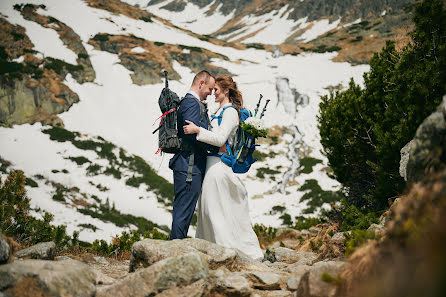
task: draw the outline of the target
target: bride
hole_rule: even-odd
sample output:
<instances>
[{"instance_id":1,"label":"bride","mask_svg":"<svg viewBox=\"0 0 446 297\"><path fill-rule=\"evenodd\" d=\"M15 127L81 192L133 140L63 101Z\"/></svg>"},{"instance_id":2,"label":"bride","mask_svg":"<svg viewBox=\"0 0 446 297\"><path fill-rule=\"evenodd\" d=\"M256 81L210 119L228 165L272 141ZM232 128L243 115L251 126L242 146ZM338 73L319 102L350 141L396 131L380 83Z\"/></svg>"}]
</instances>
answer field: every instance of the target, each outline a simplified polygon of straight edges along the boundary
<instances>
[{"instance_id":1,"label":"bride","mask_svg":"<svg viewBox=\"0 0 446 297\"><path fill-rule=\"evenodd\" d=\"M232 168L223 163L219 156L207 156L207 165L200 198L198 202L198 215L196 237L210 241L226 247L238 249L255 259L262 259L263 255L256 235L252 228L249 212L248 199L246 188L238 176L233 172ZM212 116L211 123L213 127L212 131L199 127L187 120L188 124L183 127L185 134L197 134L197 140L220 148L219 155L226 153L226 140L231 145L238 127L240 110L243 106L242 96L231 76L221 75L216 78L215 91L215 101L221 105L216 114L221 115L221 122L219 126L217 116Z\"/></svg>"}]
</instances>

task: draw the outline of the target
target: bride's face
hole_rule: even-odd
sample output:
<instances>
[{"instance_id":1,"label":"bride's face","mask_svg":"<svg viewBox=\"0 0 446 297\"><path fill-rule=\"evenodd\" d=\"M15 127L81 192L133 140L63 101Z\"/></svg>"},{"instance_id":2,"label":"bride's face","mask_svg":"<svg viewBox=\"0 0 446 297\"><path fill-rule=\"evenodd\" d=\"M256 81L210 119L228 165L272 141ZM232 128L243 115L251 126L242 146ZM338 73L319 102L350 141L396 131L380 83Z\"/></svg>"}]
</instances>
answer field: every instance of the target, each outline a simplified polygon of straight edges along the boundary
<instances>
[{"instance_id":1,"label":"bride's face","mask_svg":"<svg viewBox=\"0 0 446 297\"><path fill-rule=\"evenodd\" d=\"M224 100L226 96L224 92L220 86L216 83L214 89L215 102L219 103L223 101Z\"/></svg>"}]
</instances>

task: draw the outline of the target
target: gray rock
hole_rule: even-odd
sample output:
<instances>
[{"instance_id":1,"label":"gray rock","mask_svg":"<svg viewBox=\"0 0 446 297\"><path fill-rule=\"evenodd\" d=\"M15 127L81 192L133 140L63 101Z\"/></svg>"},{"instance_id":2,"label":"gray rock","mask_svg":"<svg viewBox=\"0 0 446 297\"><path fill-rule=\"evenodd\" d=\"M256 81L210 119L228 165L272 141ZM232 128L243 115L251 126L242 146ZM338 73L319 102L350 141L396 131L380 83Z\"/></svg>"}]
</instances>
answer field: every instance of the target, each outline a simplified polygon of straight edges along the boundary
<instances>
[{"instance_id":1,"label":"gray rock","mask_svg":"<svg viewBox=\"0 0 446 297\"><path fill-rule=\"evenodd\" d=\"M0 264L8 263L6 262L9 260L10 252L9 244L4 240L1 233L0 234Z\"/></svg>"},{"instance_id":2,"label":"gray rock","mask_svg":"<svg viewBox=\"0 0 446 297\"><path fill-rule=\"evenodd\" d=\"M269 297L291 297L295 296L293 292L288 291L284 290L273 290L269 291L263 292L261 294L257 294L252 297L258 297L262 296Z\"/></svg>"},{"instance_id":3,"label":"gray rock","mask_svg":"<svg viewBox=\"0 0 446 297\"><path fill-rule=\"evenodd\" d=\"M234 267L236 266L238 270L244 270L253 271L251 270L260 271L268 271L270 270L268 266L266 264L259 261L253 259L241 251L237 249L232 249L236 254L235 260L235 264L231 266Z\"/></svg>"},{"instance_id":4,"label":"gray rock","mask_svg":"<svg viewBox=\"0 0 446 297\"><path fill-rule=\"evenodd\" d=\"M96 278L96 284L99 285L109 285L113 284L116 280L115 279L110 277L106 275L101 271L97 269L94 269L94 271Z\"/></svg>"},{"instance_id":5,"label":"gray rock","mask_svg":"<svg viewBox=\"0 0 446 297\"><path fill-rule=\"evenodd\" d=\"M175 287L164 291L159 294L155 295L158 297L196 297L209 296L209 285L207 281L205 280L199 280L188 286L184 287Z\"/></svg>"},{"instance_id":6,"label":"gray rock","mask_svg":"<svg viewBox=\"0 0 446 297\"><path fill-rule=\"evenodd\" d=\"M215 269L221 266L225 266L229 269L232 270L236 264L235 262L237 255L236 251L218 245L204 240L193 238L186 238L188 239L166 241L160 240L146 239L138 242L133 245L131 250L130 267L130 272L134 271L141 263L145 267L149 266L163 259L170 257L174 257L186 254L192 252L199 252L205 255L211 269Z\"/></svg>"},{"instance_id":7,"label":"gray rock","mask_svg":"<svg viewBox=\"0 0 446 297\"><path fill-rule=\"evenodd\" d=\"M345 239L345 237L344 232L338 232L334 234L330 240L330 243L343 243Z\"/></svg>"},{"instance_id":8,"label":"gray rock","mask_svg":"<svg viewBox=\"0 0 446 297\"><path fill-rule=\"evenodd\" d=\"M282 275L272 272L258 272L254 271L252 272L248 272L245 274L253 283L254 288L258 289L267 290L275 290L280 289L280 284L279 282L282 277Z\"/></svg>"},{"instance_id":9,"label":"gray rock","mask_svg":"<svg viewBox=\"0 0 446 297\"><path fill-rule=\"evenodd\" d=\"M95 295L95 274L87 265L78 261L72 260L57 262L38 260L26 260L24 261L16 261L12 263L0 266L0 291L15 296L23 296L25 292L30 296L44 296L43 293L50 296L74 296L87 297Z\"/></svg>"},{"instance_id":10,"label":"gray rock","mask_svg":"<svg viewBox=\"0 0 446 297\"><path fill-rule=\"evenodd\" d=\"M242 272L236 272L232 273L226 269L219 269L215 271L214 276L215 291L226 296L251 296L251 289L250 284L244 276Z\"/></svg>"},{"instance_id":11,"label":"gray rock","mask_svg":"<svg viewBox=\"0 0 446 297\"><path fill-rule=\"evenodd\" d=\"M406 173L407 165L409 158L410 148L413 142L413 140L412 140L406 144L400 151L400 155L401 155L399 171L401 177L402 176L406 182L407 180L407 171Z\"/></svg>"},{"instance_id":12,"label":"gray rock","mask_svg":"<svg viewBox=\"0 0 446 297\"><path fill-rule=\"evenodd\" d=\"M58 256L53 260L58 261L63 261L70 260L73 259L67 256Z\"/></svg>"},{"instance_id":13,"label":"gray rock","mask_svg":"<svg viewBox=\"0 0 446 297\"><path fill-rule=\"evenodd\" d=\"M301 278L299 277L291 277L287 282L287 289L291 291L296 291L298 288Z\"/></svg>"},{"instance_id":14,"label":"gray rock","mask_svg":"<svg viewBox=\"0 0 446 297\"><path fill-rule=\"evenodd\" d=\"M136 297L151 296L176 287L185 287L199 280L209 280L209 270L204 254L197 252L193 252L177 256L164 259L146 268L137 271L128 275L118 282L110 286L98 289L96 297L104 297L113 296L118 297L131 296Z\"/></svg>"},{"instance_id":15,"label":"gray rock","mask_svg":"<svg viewBox=\"0 0 446 297\"><path fill-rule=\"evenodd\" d=\"M322 280L323 273L328 273L331 277L336 278L348 265L348 263L340 261L323 261L316 263L311 267L309 271L304 274L301 279L297 292L297 297L331 297L335 296L336 290L336 285Z\"/></svg>"},{"instance_id":16,"label":"gray rock","mask_svg":"<svg viewBox=\"0 0 446 297\"><path fill-rule=\"evenodd\" d=\"M264 263L266 265L270 268L274 270L286 270L288 268L289 264L281 262L276 262L272 263L268 261Z\"/></svg>"},{"instance_id":17,"label":"gray rock","mask_svg":"<svg viewBox=\"0 0 446 297\"><path fill-rule=\"evenodd\" d=\"M435 112L426 118L418 128L410 146L409 153L409 157L406 168L406 177L408 182L415 182L419 181L426 175L440 170L446 167L446 162L442 159L445 153L446 147L446 95L445 95L442 102Z\"/></svg>"},{"instance_id":18,"label":"gray rock","mask_svg":"<svg viewBox=\"0 0 446 297\"><path fill-rule=\"evenodd\" d=\"M275 261L282 262L290 264L294 263L298 263L301 265L312 265L312 264L317 258L318 257L316 253L310 252L297 251L287 248L279 247L275 247L277 248L272 248L270 249L270 253L274 255L274 257Z\"/></svg>"},{"instance_id":19,"label":"gray rock","mask_svg":"<svg viewBox=\"0 0 446 297\"><path fill-rule=\"evenodd\" d=\"M40 118L38 115L46 114L47 115L53 115L61 113L68 110L74 103L79 102L79 96L68 89L62 89L58 95L57 93L57 98L65 102L61 104L51 99L54 95L44 86L40 84L35 87L29 87L26 82L26 80L15 80L14 85L9 85L5 84L0 87L0 124L10 126L16 124L33 123Z\"/></svg>"},{"instance_id":20,"label":"gray rock","mask_svg":"<svg viewBox=\"0 0 446 297\"><path fill-rule=\"evenodd\" d=\"M306 272L310 270L311 266L307 265L303 265L298 263L294 263L289 265L288 266L285 270L285 271L290 273L294 276L299 276L299 277L303 276Z\"/></svg>"},{"instance_id":21,"label":"gray rock","mask_svg":"<svg viewBox=\"0 0 446 297\"><path fill-rule=\"evenodd\" d=\"M298 238L301 234L302 233L298 230L290 228L279 228L276 233L276 237L278 237L284 234L286 234L291 237Z\"/></svg>"},{"instance_id":22,"label":"gray rock","mask_svg":"<svg viewBox=\"0 0 446 297\"><path fill-rule=\"evenodd\" d=\"M43 242L22 250L19 251L14 255L18 258L28 258L35 259L50 260L54 260L56 250L56 246L54 242Z\"/></svg>"},{"instance_id":23,"label":"gray rock","mask_svg":"<svg viewBox=\"0 0 446 297\"><path fill-rule=\"evenodd\" d=\"M95 256L94 259L97 263L105 265L108 265L109 263L104 257L100 256Z\"/></svg>"},{"instance_id":24,"label":"gray rock","mask_svg":"<svg viewBox=\"0 0 446 297\"><path fill-rule=\"evenodd\" d=\"M376 233L379 232L384 229L384 225L376 224L371 224L367 230L370 231L372 231Z\"/></svg>"}]
</instances>

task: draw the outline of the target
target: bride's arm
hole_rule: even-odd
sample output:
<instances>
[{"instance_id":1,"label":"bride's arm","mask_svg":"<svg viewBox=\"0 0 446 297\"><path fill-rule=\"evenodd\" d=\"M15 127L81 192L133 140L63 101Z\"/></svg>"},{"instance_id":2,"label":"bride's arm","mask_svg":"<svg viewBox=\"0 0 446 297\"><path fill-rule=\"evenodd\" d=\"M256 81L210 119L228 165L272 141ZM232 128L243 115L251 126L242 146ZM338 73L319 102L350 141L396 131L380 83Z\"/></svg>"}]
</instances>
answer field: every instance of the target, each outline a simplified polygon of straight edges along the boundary
<instances>
[{"instance_id":1,"label":"bride's arm","mask_svg":"<svg viewBox=\"0 0 446 297\"><path fill-rule=\"evenodd\" d=\"M233 129L239 124L239 116L237 110L234 108L227 108L224 112L220 126L216 126L212 131L207 130L201 127L200 126L199 132L197 135L197 141L203 142L217 147L220 147L225 144L225 143Z\"/></svg>"}]
</instances>

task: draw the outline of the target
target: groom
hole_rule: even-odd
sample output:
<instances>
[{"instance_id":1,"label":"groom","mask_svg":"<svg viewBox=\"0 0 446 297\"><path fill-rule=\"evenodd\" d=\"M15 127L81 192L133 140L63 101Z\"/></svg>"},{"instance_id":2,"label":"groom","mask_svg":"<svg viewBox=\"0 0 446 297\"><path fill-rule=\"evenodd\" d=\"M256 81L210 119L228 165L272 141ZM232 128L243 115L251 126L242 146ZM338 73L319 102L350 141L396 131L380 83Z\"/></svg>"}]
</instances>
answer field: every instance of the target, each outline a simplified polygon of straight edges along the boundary
<instances>
[{"instance_id":1,"label":"groom","mask_svg":"<svg viewBox=\"0 0 446 297\"><path fill-rule=\"evenodd\" d=\"M186 120L193 122L195 125L208 129L209 121L206 109L202 102L211 94L215 84L215 77L207 71L203 70L196 74L189 90L180 104L177 121L178 131L178 135L182 139L181 152L175 154L169 163L169 168L173 170L174 178L174 186L175 198L173 204L173 210L172 214L173 218L170 239L182 239L187 237L189 227L201 189L206 167L206 161L208 145L196 140L196 134L184 134L182 127L186 124Z\"/></svg>"}]
</instances>

